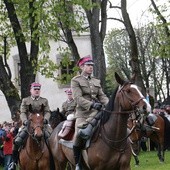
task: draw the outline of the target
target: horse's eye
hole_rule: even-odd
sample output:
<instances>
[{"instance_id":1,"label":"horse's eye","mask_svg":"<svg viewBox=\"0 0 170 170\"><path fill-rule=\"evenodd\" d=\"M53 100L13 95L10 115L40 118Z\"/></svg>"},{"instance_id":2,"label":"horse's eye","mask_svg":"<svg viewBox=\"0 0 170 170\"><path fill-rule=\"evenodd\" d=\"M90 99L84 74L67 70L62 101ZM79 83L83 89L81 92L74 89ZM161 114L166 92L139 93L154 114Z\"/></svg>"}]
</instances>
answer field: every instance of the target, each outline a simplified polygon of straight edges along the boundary
<instances>
[{"instance_id":1,"label":"horse's eye","mask_svg":"<svg viewBox=\"0 0 170 170\"><path fill-rule=\"evenodd\" d=\"M130 89L127 89L126 92L129 93L130 93Z\"/></svg>"}]
</instances>

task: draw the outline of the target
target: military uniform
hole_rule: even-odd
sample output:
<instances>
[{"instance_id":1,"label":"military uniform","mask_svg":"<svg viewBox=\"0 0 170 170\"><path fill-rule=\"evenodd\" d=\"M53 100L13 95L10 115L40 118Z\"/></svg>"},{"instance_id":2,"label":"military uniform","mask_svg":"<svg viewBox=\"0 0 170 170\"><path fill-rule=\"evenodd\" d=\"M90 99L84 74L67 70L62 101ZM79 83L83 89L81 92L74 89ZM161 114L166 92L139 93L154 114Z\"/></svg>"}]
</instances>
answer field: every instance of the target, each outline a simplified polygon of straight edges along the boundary
<instances>
[{"instance_id":1,"label":"military uniform","mask_svg":"<svg viewBox=\"0 0 170 170\"><path fill-rule=\"evenodd\" d=\"M80 122L83 126L83 124L88 124L86 123L96 115L98 111L94 109L91 109L92 104L95 102L99 102L104 105L105 105L108 103L108 99L106 95L104 93L102 89L100 84L100 80L93 77L86 77L82 75L81 75L74 77L71 81L71 85L73 93L73 97L77 104L75 117L77 118L76 123L79 128L80 126ZM78 118L82 118L81 119L79 122Z\"/></svg>"},{"instance_id":2,"label":"military uniform","mask_svg":"<svg viewBox=\"0 0 170 170\"><path fill-rule=\"evenodd\" d=\"M62 111L61 112L66 116L67 116L75 111L76 106L76 102L72 99L73 100L68 100L63 103L62 106Z\"/></svg>"},{"instance_id":3,"label":"military uniform","mask_svg":"<svg viewBox=\"0 0 170 170\"><path fill-rule=\"evenodd\" d=\"M74 77L71 81L71 87L73 94L73 98L75 101L77 105L76 106L76 111L75 116L76 120L75 129L75 137L73 143L73 150L76 166L76 170L82 170L81 158L82 156L81 152L83 148L85 143L91 136L94 128L97 124L99 119L100 119L100 113L97 113L101 110L102 106L107 104L109 100L103 91L99 80L91 76L93 69L94 68L92 68L94 64L92 59L91 56L85 56L79 60L77 64L80 68L82 71L81 75Z\"/></svg>"},{"instance_id":4,"label":"military uniform","mask_svg":"<svg viewBox=\"0 0 170 170\"><path fill-rule=\"evenodd\" d=\"M20 117L22 121L22 122L25 126L22 127L16 136L15 140L14 141L12 158L13 160L9 166L9 169L12 170L16 170L16 165L18 161L19 153L19 149L24 143L24 141L26 141L28 136L27 127L25 122L28 120L29 115L29 105L31 105L33 110L37 110L37 111L41 110L42 104L44 107L44 119L48 120L46 121L44 121L44 133L45 139L49 139L48 138L51 134L52 130L51 126L48 125L48 121L50 117L50 111L48 103L48 100L39 96L39 90L41 89L41 85L38 83L35 82L31 84L30 89L31 93L35 94L25 98L23 98L20 109L21 113ZM33 97L34 96L36 97Z\"/></svg>"},{"instance_id":5,"label":"military uniform","mask_svg":"<svg viewBox=\"0 0 170 170\"><path fill-rule=\"evenodd\" d=\"M23 99L22 102L20 109L21 110L21 114L20 116L23 123L26 120L28 120L28 116L29 106L31 103L33 111L34 109L39 110L40 110L43 103L44 107L44 114L45 112L44 117L45 119L49 120L50 116L50 111L48 103L48 100L47 99L42 97L34 98L31 96L28 97Z\"/></svg>"}]
</instances>

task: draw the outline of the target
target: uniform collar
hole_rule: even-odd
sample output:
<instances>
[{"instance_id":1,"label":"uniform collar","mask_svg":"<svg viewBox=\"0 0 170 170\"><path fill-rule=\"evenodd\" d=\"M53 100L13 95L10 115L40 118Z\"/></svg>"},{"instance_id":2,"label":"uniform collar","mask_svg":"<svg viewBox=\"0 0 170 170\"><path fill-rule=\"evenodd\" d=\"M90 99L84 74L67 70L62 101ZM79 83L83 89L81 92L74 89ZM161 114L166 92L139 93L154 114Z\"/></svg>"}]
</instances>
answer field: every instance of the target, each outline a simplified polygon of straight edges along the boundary
<instances>
[{"instance_id":1,"label":"uniform collar","mask_svg":"<svg viewBox=\"0 0 170 170\"><path fill-rule=\"evenodd\" d=\"M35 97L31 96L32 99L35 100L39 100L40 96L39 97Z\"/></svg>"},{"instance_id":2,"label":"uniform collar","mask_svg":"<svg viewBox=\"0 0 170 170\"><path fill-rule=\"evenodd\" d=\"M67 103L71 103L73 100L74 99L68 100L70 99L67 99Z\"/></svg>"},{"instance_id":3,"label":"uniform collar","mask_svg":"<svg viewBox=\"0 0 170 170\"><path fill-rule=\"evenodd\" d=\"M82 75L85 79L90 80L91 78L91 76L89 75Z\"/></svg>"}]
</instances>

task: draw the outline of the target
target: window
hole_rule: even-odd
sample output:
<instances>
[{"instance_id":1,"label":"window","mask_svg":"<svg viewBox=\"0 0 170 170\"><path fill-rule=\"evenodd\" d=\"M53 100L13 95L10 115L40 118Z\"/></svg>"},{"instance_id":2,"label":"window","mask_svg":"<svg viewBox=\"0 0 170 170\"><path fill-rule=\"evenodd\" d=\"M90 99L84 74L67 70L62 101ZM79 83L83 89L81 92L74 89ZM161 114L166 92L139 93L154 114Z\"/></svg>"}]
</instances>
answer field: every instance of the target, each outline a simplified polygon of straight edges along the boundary
<instances>
[{"instance_id":1,"label":"window","mask_svg":"<svg viewBox=\"0 0 170 170\"><path fill-rule=\"evenodd\" d=\"M61 55L57 55L57 64L59 67L58 73L58 77L59 83L62 88L65 87L69 87L70 85L71 78L74 76L74 70L73 68L75 67L75 63L73 59L73 57L64 57L66 56L61 57Z\"/></svg>"}]
</instances>

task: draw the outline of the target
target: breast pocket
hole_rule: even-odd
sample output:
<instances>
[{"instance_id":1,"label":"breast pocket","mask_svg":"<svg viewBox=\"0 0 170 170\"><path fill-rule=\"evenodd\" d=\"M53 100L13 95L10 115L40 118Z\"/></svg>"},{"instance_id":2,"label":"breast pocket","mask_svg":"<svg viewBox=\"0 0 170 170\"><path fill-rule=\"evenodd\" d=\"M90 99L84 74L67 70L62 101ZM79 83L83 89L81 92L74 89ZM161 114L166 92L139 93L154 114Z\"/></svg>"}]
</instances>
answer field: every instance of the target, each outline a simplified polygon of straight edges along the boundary
<instances>
[{"instance_id":1,"label":"breast pocket","mask_svg":"<svg viewBox=\"0 0 170 170\"><path fill-rule=\"evenodd\" d=\"M100 83L98 82L93 82L94 88L94 93L97 94L98 94L99 90L101 87Z\"/></svg>"},{"instance_id":2,"label":"breast pocket","mask_svg":"<svg viewBox=\"0 0 170 170\"><path fill-rule=\"evenodd\" d=\"M81 81L80 86L82 90L82 93L85 94L90 94L90 89L88 85L82 82Z\"/></svg>"}]
</instances>

